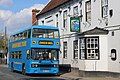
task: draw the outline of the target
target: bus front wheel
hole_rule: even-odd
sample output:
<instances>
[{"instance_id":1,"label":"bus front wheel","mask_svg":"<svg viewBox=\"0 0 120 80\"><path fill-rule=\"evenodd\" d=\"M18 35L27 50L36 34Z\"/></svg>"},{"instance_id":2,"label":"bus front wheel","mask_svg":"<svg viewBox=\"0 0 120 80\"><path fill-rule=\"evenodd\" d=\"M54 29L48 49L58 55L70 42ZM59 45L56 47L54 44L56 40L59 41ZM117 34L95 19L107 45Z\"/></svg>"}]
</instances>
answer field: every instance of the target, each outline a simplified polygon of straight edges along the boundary
<instances>
[{"instance_id":1,"label":"bus front wheel","mask_svg":"<svg viewBox=\"0 0 120 80\"><path fill-rule=\"evenodd\" d=\"M22 69L22 74L25 75L26 75L26 73L25 64L23 62Z\"/></svg>"}]
</instances>

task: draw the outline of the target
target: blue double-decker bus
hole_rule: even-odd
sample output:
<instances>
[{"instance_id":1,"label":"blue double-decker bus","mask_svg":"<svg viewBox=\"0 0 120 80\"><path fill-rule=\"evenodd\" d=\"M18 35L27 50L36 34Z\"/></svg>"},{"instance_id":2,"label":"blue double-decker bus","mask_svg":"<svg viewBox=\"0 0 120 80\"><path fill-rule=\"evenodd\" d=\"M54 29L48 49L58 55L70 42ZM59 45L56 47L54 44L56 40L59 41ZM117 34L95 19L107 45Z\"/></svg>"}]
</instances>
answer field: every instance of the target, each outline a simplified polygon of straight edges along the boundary
<instances>
[{"instance_id":1,"label":"blue double-decker bus","mask_svg":"<svg viewBox=\"0 0 120 80\"><path fill-rule=\"evenodd\" d=\"M24 74L54 74L58 74L59 72L59 60L60 42L59 31L57 27L47 26L33 26L29 28L16 33L10 36L9 45L9 68L13 71L19 71L23 73Z\"/></svg>"}]
</instances>

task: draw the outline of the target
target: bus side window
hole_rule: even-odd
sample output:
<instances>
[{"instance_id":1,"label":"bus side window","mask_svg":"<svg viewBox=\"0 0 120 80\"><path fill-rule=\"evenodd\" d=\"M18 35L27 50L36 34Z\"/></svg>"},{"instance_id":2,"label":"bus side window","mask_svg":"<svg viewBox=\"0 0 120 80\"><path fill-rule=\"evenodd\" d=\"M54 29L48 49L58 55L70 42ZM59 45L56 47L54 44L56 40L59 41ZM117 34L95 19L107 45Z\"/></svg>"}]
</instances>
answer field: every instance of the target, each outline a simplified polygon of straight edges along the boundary
<instances>
[{"instance_id":1,"label":"bus side window","mask_svg":"<svg viewBox=\"0 0 120 80\"><path fill-rule=\"evenodd\" d=\"M31 30L29 28L28 33L28 38L32 37L31 36Z\"/></svg>"},{"instance_id":2,"label":"bus side window","mask_svg":"<svg viewBox=\"0 0 120 80\"><path fill-rule=\"evenodd\" d=\"M52 30L48 30L48 34L49 38L54 38L54 31Z\"/></svg>"},{"instance_id":3,"label":"bus side window","mask_svg":"<svg viewBox=\"0 0 120 80\"><path fill-rule=\"evenodd\" d=\"M13 36L10 36L10 42L14 41L13 40Z\"/></svg>"},{"instance_id":4,"label":"bus side window","mask_svg":"<svg viewBox=\"0 0 120 80\"><path fill-rule=\"evenodd\" d=\"M15 42L17 39L17 35L15 35Z\"/></svg>"},{"instance_id":5,"label":"bus side window","mask_svg":"<svg viewBox=\"0 0 120 80\"><path fill-rule=\"evenodd\" d=\"M27 37L27 31L25 31L24 33L23 31L22 38L22 39L26 39Z\"/></svg>"},{"instance_id":6,"label":"bus side window","mask_svg":"<svg viewBox=\"0 0 120 80\"><path fill-rule=\"evenodd\" d=\"M58 31L54 31L54 36L55 38L59 38L59 32Z\"/></svg>"},{"instance_id":7,"label":"bus side window","mask_svg":"<svg viewBox=\"0 0 120 80\"><path fill-rule=\"evenodd\" d=\"M15 35L13 35L13 37L12 41L15 41Z\"/></svg>"},{"instance_id":8,"label":"bus side window","mask_svg":"<svg viewBox=\"0 0 120 80\"><path fill-rule=\"evenodd\" d=\"M27 59L31 59L30 58L31 51L29 50L27 50L26 54L27 52Z\"/></svg>"},{"instance_id":9,"label":"bus side window","mask_svg":"<svg viewBox=\"0 0 120 80\"><path fill-rule=\"evenodd\" d=\"M20 50L19 52L19 59L23 58L22 57L22 54Z\"/></svg>"},{"instance_id":10,"label":"bus side window","mask_svg":"<svg viewBox=\"0 0 120 80\"><path fill-rule=\"evenodd\" d=\"M18 37L19 37L19 40L23 39L22 38L22 34L20 33Z\"/></svg>"},{"instance_id":11,"label":"bus side window","mask_svg":"<svg viewBox=\"0 0 120 80\"><path fill-rule=\"evenodd\" d=\"M13 60L13 53L11 53L11 57Z\"/></svg>"}]
</instances>

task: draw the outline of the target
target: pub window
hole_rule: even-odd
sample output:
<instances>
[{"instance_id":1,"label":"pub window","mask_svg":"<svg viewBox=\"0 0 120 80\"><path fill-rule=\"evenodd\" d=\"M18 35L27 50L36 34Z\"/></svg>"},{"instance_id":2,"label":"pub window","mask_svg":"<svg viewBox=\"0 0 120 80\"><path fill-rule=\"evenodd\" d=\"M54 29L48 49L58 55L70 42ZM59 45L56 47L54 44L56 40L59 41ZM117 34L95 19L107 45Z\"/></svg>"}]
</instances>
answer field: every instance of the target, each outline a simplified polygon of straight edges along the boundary
<instances>
[{"instance_id":1,"label":"pub window","mask_svg":"<svg viewBox=\"0 0 120 80\"><path fill-rule=\"evenodd\" d=\"M63 27L66 28L67 26L67 10L63 12Z\"/></svg>"},{"instance_id":2,"label":"pub window","mask_svg":"<svg viewBox=\"0 0 120 80\"><path fill-rule=\"evenodd\" d=\"M104 18L108 16L108 0L101 0L102 2L101 1L102 5L102 17Z\"/></svg>"},{"instance_id":3,"label":"pub window","mask_svg":"<svg viewBox=\"0 0 120 80\"><path fill-rule=\"evenodd\" d=\"M67 58L67 42L63 42L63 58Z\"/></svg>"},{"instance_id":4,"label":"pub window","mask_svg":"<svg viewBox=\"0 0 120 80\"><path fill-rule=\"evenodd\" d=\"M99 38L97 37L87 37L85 38L80 38L80 59L84 59L93 60L98 60L99 58Z\"/></svg>"},{"instance_id":5,"label":"pub window","mask_svg":"<svg viewBox=\"0 0 120 80\"><path fill-rule=\"evenodd\" d=\"M89 22L91 21L91 0L87 1L85 6L86 8L86 21Z\"/></svg>"},{"instance_id":6,"label":"pub window","mask_svg":"<svg viewBox=\"0 0 120 80\"><path fill-rule=\"evenodd\" d=\"M75 40L73 43L73 59L78 59L78 40Z\"/></svg>"},{"instance_id":7,"label":"pub window","mask_svg":"<svg viewBox=\"0 0 120 80\"><path fill-rule=\"evenodd\" d=\"M58 14L56 14L56 26L58 27L59 22L58 19Z\"/></svg>"},{"instance_id":8,"label":"pub window","mask_svg":"<svg viewBox=\"0 0 120 80\"><path fill-rule=\"evenodd\" d=\"M82 10L80 10L80 20L82 23Z\"/></svg>"},{"instance_id":9,"label":"pub window","mask_svg":"<svg viewBox=\"0 0 120 80\"><path fill-rule=\"evenodd\" d=\"M116 55L116 49L112 49L111 52L111 58L114 62L117 58Z\"/></svg>"},{"instance_id":10,"label":"pub window","mask_svg":"<svg viewBox=\"0 0 120 80\"><path fill-rule=\"evenodd\" d=\"M78 6L75 6L73 9L73 15L78 15Z\"/></svg>"},{"instance_id":11,"label":"pub window","mask_svg":"<svg viewBox=\"0 0 120 80\"><path fill-rule=\"evenodd\" d=\"M44 21L42 21L42 25L44 25Z\"/></svg>"}]
</instances>

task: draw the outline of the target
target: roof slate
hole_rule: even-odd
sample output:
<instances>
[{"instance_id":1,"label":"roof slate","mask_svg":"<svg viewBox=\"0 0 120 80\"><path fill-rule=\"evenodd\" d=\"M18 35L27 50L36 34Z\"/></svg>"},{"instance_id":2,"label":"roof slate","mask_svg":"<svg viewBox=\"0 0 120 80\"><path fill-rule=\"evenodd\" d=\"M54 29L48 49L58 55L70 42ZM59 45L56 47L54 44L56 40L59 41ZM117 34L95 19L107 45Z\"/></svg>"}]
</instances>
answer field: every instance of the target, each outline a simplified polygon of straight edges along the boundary
<instances>
[{"instance_id":1,"label":"roof slate","mask_svg":"<svg viewBox=\"0 0 120 80\"><path fill-rule=\"evenodd\" d=\"M37 16L38 18L38 16L47 12L63 4L71 0L51 0L43 9Z\"/></svg>"},{"instance_id":2,"label":"roof slate","mask_svg":"<svg viewBox=\"0 0 120 80\"><path fill-rule=\"evenodd\" d=\"M109 31L102 28L95 27L95 28L84 32L79 34L80 35L97 35L102 34L100 35L104 34L102 35L107 34L108 34Z\"/></svg>"}]
</instances>

